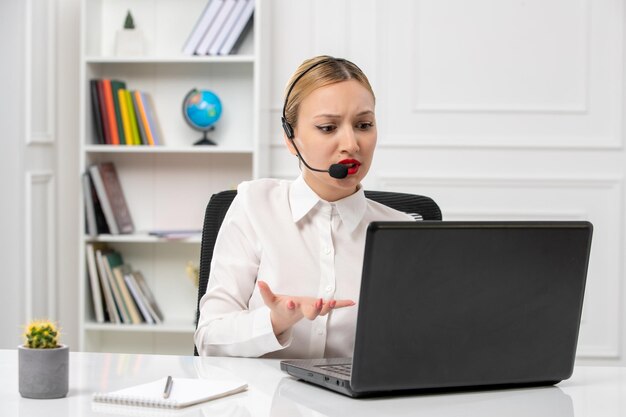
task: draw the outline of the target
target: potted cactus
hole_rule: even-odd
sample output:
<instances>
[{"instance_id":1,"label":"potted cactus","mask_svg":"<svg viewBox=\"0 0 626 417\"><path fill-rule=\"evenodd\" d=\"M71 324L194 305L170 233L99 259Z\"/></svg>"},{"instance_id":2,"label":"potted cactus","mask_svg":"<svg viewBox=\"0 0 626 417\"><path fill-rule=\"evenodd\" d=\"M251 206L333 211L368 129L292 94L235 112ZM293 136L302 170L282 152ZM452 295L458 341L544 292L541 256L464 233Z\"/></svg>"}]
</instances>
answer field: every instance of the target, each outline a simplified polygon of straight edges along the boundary
<instances>
[{"instance_id":1,"label":"potted cactus","mask_svg":"<svg viewBox=\"0 0 626 417\"><path fill-rule=\"evenodd\" d=\"M18 346L19 380L19 391L22 397L42 399L61 398L66 396L68 392L69 372L69 347L59 343L59 330L56 324L47 320L38 320L30 323L26 326L24 334L25 341L23 345Z\"/></svg>"}]
</instances>

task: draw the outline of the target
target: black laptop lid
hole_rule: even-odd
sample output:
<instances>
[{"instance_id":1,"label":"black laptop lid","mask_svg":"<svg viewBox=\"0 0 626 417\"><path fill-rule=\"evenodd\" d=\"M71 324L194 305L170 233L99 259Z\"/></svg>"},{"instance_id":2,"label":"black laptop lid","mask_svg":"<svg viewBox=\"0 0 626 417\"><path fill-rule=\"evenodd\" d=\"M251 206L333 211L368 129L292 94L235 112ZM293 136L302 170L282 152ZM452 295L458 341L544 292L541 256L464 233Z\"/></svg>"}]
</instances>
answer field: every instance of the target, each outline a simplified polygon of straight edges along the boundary
<instances>
[{"instance_id":1,"label":"black laptop lid","mask_svg":"<svg viewBox=\"0 0 626 417\"><path fill-rule=\"evenodd\" d=\"M366 391L547 382L557 382L570 377L573 369L591 241L592 225L587 222L374 222L369 227L366 242L351 383L353 390Z\"/></svg>"}]
</instances>

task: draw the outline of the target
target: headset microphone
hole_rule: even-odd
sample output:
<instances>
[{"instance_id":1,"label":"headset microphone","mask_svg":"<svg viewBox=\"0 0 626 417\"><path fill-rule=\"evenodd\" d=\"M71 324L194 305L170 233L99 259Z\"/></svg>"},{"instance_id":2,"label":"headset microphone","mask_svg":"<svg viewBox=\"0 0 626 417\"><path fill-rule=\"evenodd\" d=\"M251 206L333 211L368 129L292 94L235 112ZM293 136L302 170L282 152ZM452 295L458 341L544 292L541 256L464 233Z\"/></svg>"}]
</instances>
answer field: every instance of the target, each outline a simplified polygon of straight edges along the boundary
<instances>
[{"instance_id":1,"label":"headset microphone","mask_svg":"<svg viewBox=\"0 0 626 417\"><path fill-rule=\"evenodd\" d=\"M298 157L308 169L318 172L327 172L332 177L338 179L346 178L348 174L348 167L343 164L332 164L327 170L317 169L312 167L304 160L297 147L294 140L295 136L293 128L286 119L285 112L285 108L292 90L297 82L307 73L320 64L332 61L343 61L340 59L330 58L328 59L319 61L311 66L299 75L292 83L286 95L281 120L283 129L287 137L291 140Z\"/></svg>"},{"instance_id":2,"label":"headset microphone","mask_svg":"<svg viewBox=\"0 0 626 417\"><path fill-rule=\"evenodd\" d=\"M343 164L334 164L330 165L329 169L325 170L314 168L309 165L304 159L300 153L297 147L293 138L288 136L291 140L298 157L304 164L308 169L313 171L320 172L327 172L332 177L338 179L342 179L348 176L348 167ZM283 117L283 126L286 122Z\"/></svg>"}]
</instances>

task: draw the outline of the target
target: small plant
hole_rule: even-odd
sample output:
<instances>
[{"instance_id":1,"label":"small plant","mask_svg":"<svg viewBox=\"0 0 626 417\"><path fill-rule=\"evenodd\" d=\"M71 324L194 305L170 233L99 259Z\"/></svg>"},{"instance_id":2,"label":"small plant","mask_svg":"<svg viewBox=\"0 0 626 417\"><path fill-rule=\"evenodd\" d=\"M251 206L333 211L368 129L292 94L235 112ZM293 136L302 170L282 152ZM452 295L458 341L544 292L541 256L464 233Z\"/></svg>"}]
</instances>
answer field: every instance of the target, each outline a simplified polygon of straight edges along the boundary
<instances>
[{"instance_id":1,"label":"small plant","mask_svg":"<svg viewBox=\"0 0 626 417\"><path fill-rule=\"evenodd\" d=\"M25 346L29 348L38 349L47 349L59 347L59 329L53 322L46 320L37 320L29 323L26 327L24 335L25 339Z\"/></svg>"},{"instance_id":2,"label":"small plant","mask_svg":"<svg viewBox=\"0 0 626 417\"><path fill-rule=\"evenodd\" d=\"M131 14L130 10L128 10L125 20L124 27L124 29L135 29L134 21Z\"/></svg>"}]
</instances>

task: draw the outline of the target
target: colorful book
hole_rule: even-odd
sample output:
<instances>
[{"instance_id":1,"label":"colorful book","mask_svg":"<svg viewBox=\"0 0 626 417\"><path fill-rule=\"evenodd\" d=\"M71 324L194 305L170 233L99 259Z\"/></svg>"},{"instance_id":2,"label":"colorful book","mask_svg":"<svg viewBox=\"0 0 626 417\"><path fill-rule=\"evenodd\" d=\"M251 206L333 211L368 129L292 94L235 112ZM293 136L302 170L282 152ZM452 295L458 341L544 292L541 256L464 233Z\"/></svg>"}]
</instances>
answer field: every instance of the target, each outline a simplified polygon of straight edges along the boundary
<instances>
[{"instance_id":1,"label":"colorful book","mask_svg":"<svg viewBox=\"0 0 626 417\"><path fill-rule=\"evenodd\" d=\"M141 145L142 143L137 122L137 119L134 106L131 95L131 91L125 90L125 97L127 105L130 120L131 132L133 139L133 143L136 145Z\"/></svg>"},{"instance_id":2,"label":"colorful book","mask_svg":"<svg viewBox=\"0 0 626 417\"><path fill-rule=\"evenodd\" d=\"M107 143L106 142L102 122L102 113L100 107L100 101L98 95L98 79L90 79L90 92L92 107L92 124L94 129L95 139L91 143L103 144Z\"/></svg>"},{"instance_id":3,"label":"colorful book","mask_svg":"<svg viewBox=\"0 0 626 417\"><path fill-rule=\"evenodd\" d=\"M128 234L134 232L134 224L114 165L110 162L105 162L94 165L89 168L92 179L106 219L110 230L111 234Z\"/></svg>"},{"instance_id":4,"label":"colorful book","mask_svg":"<svg viewBox=\"0 0 626 417\"><path fill-rule=\"evenodd\" d=\"M241 44L246 35L252 26L254 7L255 9L255 0L247 0L247 3L220 49L219 55L228 55L235 52Z\"/></svg>"},{"instance_id":5,"label":"colorful book","mask_svg":"<svg viewBox=\"0 0 626 417\"><path fill-rule=\"evenodd\" d=\"M148 123L150 129L149 130L152 136L154 145L163 145L163 142L160 125L157 116L153 100L149 93L141 93L142 102L144 107Z\"/></svg>"},{"instance_id":6,"label":"colorful book","mask_svg":"<svg viewBox=\"0 0 626 417\"><path fill-rule=\"evenodd\" d=\"M111 80L107 79L102 79L104 94L106 109L106 114L109 127L109 131L111 136L111 144L116 145L120 144L119 132L117 122L111 82Z\"/></svg>"},{"instance_id":7,"label":"colorful book","mask_svg":"<svg viewBox=\"0 0 626 417\"><path fill-rule=\"evenodd\" d=\"M96 261L102 289L103 289L105 303L111 324L112 323L118 324L122 322L120 314L114 298L112 286L109 280L106 268L106 262L102 254L107 250L103 248L101 249L96 249Z\"/></svg>"},{"instance_id":8,"label":"colorful book","mask_svg":"<svg viewBox=\"0 0 626 417\"><path fill-rule=\"evenodd\" d=\"M132 324L139 324L143 322L142 316L127 284L124 278L126 274L131 273L130 266L123 264L112 268L112 271L120 291L125 308Z\"/></svg>"},{"instance_id":9,"label":"colorful book","mask_svg":"<svg viewBox=\"0 0 626 417\"><path fill-rule=\"evenodd\" d=\"M156 321L150 312L147 305L147 300L143 296L139 289L137 284L134 280L131 270L124 274L124 279L127 286L133 298L136 303L139 310L145 322L149 324L155 324Z\"/></svg>"},{"instance_id":10,"label":"colorful book","mask_svg":"<svg viewBox=\"0 0 626 417\"><path fill-rule=\"evenodd\" d=\"M105 92L103 80L97 80L98 95L98 99L100 106L100 114L104 136L105 144L112 144L112 138L109 125L108 112L106 104L105 96Z\"/></svg>"},{"instance_id":11,"label":"colorful book","mask_svg":"<svg viewBox=\"0 0 626 417\"><path fill-rule=\"evenodd\" d=\"M152 313L153 311L154 313L155 322L160 323L164 321L164 316L160 308L154 295L150 289L148 285L146 280L143 275L140 271L136 271L132 273L134 280L138 285L141 292L148 302L148 306Z\"/></svg>"},{"instance_id":12,"label":"colorful book","mask_svg":"<svg viewBox=\"0 0 626 417\"><path fill-rule=\"evenodd\" d=\"M104 270L111 288L112 292L122 323L128 324L132 323L129 313L124 303L121 290L113 273L113 268L122 265L123 261L121 256L118 252L111 250L102 253L102 257Z\"/></svg>"},{"instance_id":13,"label":"colorful book","mask_svg":"<svg viewBox=\"0 0 626 417\"><path fill-rule=\"evenodd\" d=\"M120 89L117 91L118 97L117 97L119 104L125 142L128 145L133 145L131 129L129 112L127 107L127 103L125 93L126 89Z\"/></svg>"},{"instance_id":14,"label":"colorful book","mask_svg":"<svg viewBox=\"0 0 626 417\"><path fill-rule=\"evenodd\" d=\"M118 91L126 88L126 83L122 81L116 80L111 80L111 85L113 101L114 108L116 121L118 129L119 143L122 145L127 144L127 140L124 129L122 120L121 107Z\"/></svg>"},{"instance_id":15,"label":"colorful book","mask_svg":"<svg viewBox=\"0 0 626 417\"><path fill-rule=\"evenodd\" d=\"M146 137L148 141L148 145L154 146L154 141L146 113L145 104L142 95L141 91L135 91L134 93L137 103L139 110L140 120L144 127L146 133Z\"/></svg>"},{"instance_id":16,"label":"colorful book","mask_svg":"<svg viewBox=\"0 0 626 417\"><path fill-rule=\"evenodd\" d=\"M138 100L139 95L136 94L136 90L130 93L130 95L132 102L135 114L138 129L139 133L140 143L144 145L149 145L149 143L146 130L142 121L141 116Z\"/></svg>"}]
</instances>

